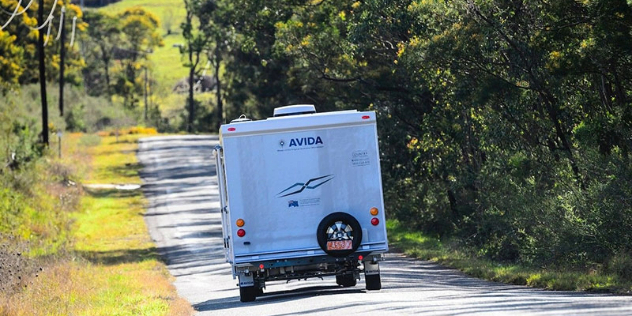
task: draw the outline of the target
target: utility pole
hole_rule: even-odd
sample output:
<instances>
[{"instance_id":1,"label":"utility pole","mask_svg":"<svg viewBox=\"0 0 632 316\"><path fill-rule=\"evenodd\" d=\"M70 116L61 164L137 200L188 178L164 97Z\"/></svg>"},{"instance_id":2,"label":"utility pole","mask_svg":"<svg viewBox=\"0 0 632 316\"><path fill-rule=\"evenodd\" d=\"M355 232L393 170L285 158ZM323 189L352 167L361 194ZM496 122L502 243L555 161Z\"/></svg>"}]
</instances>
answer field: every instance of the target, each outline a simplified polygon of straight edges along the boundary
<instances>
[{"instance_id":1,"label":"utility pole","mask_svg":"<svg viewBox=\"0 0 632 316\"><path fill-rule=\"evenodd\" d=\"M145 105L144 112L144 119L146 123L148 119L148 77L147 66L145 66L144 69L144 107Z\"/></svg>"},{"instance_id":2,"label":"utility pole","mask_svg":"<svg viewBox=\"0 0 632 316\"><path fill-rule=\"evenodd\" d=\"M46 86L44 48L44 32L42 28L38 32L38 48L39 70L40 87L41 93L42 117L42 139L43 143L47 148L49 145L48 115L47 101L46 96ZM40 0L38 8L38 24L41 25L44 21L44 0Z\"/></svg>"},{"instance_id":3,"label":"utility pole","mask_svg":"<svg viewBox=\"0 0 632 316\"><path fill-rule=\"evenodd\" d=\"M65 50L65 7L62 7L62 12L61 16L64 20L61 21L61 28L60 33L61 31L60 55L60 76L59 80L60 84L59 105L60 116L63 117L64 113L64 72Z\"/></svg>"}]
</instances>

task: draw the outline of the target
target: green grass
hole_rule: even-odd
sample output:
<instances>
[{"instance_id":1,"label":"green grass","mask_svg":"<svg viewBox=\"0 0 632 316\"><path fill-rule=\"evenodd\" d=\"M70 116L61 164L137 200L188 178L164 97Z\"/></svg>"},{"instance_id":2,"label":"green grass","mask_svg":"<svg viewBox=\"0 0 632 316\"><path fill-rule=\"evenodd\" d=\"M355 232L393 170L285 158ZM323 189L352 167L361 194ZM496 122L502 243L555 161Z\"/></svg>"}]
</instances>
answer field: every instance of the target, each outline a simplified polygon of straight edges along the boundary
<instances>
[{"instance_id":1,"label":"green grass","mask_svg":"<svg viewBox=\"0 0 632 316\"><path fill-rule=\"evenodd\" d=\"M0 292L0 315L191 315L193 311L189 303L178 297L168 272L147 232L143 217L146 200L140 190L122 191L109 189L101 190L85 189L78 206L69 216L73 219L72 227L64 232L72 242L68 245L67 254L50 258L42 264L42 269L35 275L24 279L24 286L18 292L7 295ZM81 165L94 165L92 172L86 172L92 182L99 183L140 183L135 166L130 169L130 163L135 163L138 134L121 136L118 143L113 135L98 139L80 134L70 134L64 144L64 158Z\"/></svg>"},{"instance_id":2,"label":"green grass","mask_svg":"<svg viewBox=\"0 0 632 316\"><path fill-rule=\"evenodd\" d=\"M615 275L598 271L574 271L547 269L511 264L502 264L474 256L472 252L454 245L448 241L442 241L436 238L432 238L405 228L397 220L388 220L387 227L390 242L393 247L412 257L433 261L446 266L458 269L471 276L492 281L518 285L524 285L552 290L585 291L606 292L624 294L629 294L632 290L632 284L628 281L622 280Z\"/></svg>"},{"instance_id":3,"label":"green grass","mask_svg":"<svg viewBox=\"0 0 632 316\"><path fill-rule=\"evenodd\" d=\"M138 171L142 168L136 159L135 152L137 147L136 140L141 136L137 135L121 135L118 140L114 137L104 137L98 146L93 146L88 149L92 156L97 158L91 162L92 169L88 177L84 182L89 183L122 184L140 184L141 180L138 176Z\"/></svg>"},{"instance_id":4,"label":"green grass","mask_svg":"<svg viewBox=\"0 0 632 316\"><path fill-rule=\"evenodd\" d=\"M131 7L139 6L145 8L157 16L161 20L162 34L166 34L168 30L164 29L171 19L171 29L172 33L180 33L180 24L183 22L186 15L186 11L182 0L124 0L109 5L99 9L102 10L106 10L109 12L119 12Z\"/></svg>"},{"instance_id":5,"label":"green grass","mask_svg":"<svg viewBox=\"0 0 632 316\"><path fill-rule=\"evenodd\" d=\"M184 60L178 48L172 46L176 44L181 44L185 41L179 33L177 34L167 35L163 37L164 46L158 47L150 57L153 65L152 73L154 78L158 83L157 91L156 89L152 93L163 96L172 93L173 88L178 81L187 77L189 73L188 68L184 67Z\"/></svg>"}]
</instances>

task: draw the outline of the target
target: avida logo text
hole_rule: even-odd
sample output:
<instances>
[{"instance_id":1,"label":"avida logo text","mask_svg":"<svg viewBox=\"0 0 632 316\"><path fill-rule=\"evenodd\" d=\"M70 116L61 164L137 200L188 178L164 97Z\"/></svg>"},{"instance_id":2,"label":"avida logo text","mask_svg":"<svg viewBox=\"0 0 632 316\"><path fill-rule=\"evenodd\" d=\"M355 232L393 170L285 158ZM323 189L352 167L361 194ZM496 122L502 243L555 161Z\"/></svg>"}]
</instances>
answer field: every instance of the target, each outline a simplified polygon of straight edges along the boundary
<instances>
[{"instance_id":1,"label":"avida logo text","mask_svg":"<svg viewBox=\"0 0 632 316\"><path fill-rule=\"evenodd\" d=\"M323 144L323 143L322 139L318 136L316 137L311 137L295 138L291 139L289 146L290 147L302 146L311 145Z\"/></svg>"}]
</instances>

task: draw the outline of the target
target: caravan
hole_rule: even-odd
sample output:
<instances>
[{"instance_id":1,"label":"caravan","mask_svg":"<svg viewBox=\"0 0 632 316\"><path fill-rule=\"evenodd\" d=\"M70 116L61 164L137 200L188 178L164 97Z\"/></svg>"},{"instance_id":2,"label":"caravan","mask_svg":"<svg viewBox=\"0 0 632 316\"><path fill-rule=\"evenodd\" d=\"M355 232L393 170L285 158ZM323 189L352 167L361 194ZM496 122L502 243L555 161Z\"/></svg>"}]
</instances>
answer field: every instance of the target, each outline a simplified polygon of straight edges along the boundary
<instances>
[{"instance_id":1,"label":"caravan","mask_svg":"<svg viewBox=\"0 0 632 316\"><path fill-rule=\"evenodd\" d=\"M382 189L375 112L344 111L317 113L313 105L295 105L275 109L274 116L265 120L253 121L243 117L220 127L220 145L216 147L216 162L220 196L225 257L232 266L233 278L239 278L240 301L252 301L264 291L266 281L301 279L314 277L335 276L337 284L344 287L355 286L362 272L368 290L381 290L379 264L388 248Z\"/></svg>"}]
</instances>

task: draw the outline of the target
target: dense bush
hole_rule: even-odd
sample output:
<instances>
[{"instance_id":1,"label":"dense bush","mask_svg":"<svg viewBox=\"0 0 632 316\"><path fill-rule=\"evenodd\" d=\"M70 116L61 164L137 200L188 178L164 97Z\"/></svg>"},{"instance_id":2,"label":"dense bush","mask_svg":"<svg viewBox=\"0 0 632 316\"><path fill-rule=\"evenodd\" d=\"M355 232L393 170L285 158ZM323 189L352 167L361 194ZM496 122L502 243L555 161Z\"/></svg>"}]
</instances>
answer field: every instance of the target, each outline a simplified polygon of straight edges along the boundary
<instances>
[{"instance_id":1,"label":"dense bush","mask_svg":"<svg viewBox=\"0 0 632 316\"><path fill-rule=\"evenodd\" d=\"M301 102L315 103L319 111L351 108L377 111L384 185L388 214L406 225L436 236L456 240L479 255L499 261L580 268L606 266L624 277L632 250L631 160L632 140L632 8L625 0L536 2L383 0L322 2L317 6L292 5L282 1L269 1L263 6L243 0L218 1L220 15L214 21L232 24L240 35L240 43L226 62L227 76L232 80L227 88L229 109L262 118L270 107ZM247 17L252 23L238 23Z\"/></svg>"}]
</instances>

